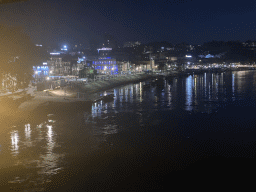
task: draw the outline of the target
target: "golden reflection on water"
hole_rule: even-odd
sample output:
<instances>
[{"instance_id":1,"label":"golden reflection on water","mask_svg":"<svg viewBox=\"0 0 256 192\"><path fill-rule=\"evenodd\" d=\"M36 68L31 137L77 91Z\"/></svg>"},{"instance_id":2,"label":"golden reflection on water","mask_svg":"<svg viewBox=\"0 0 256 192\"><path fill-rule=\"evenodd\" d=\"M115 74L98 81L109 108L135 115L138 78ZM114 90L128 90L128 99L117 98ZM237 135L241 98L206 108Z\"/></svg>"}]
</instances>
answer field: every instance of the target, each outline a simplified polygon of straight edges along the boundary
<instances>
[{"instance_id":1,"label":"golden reflection on water","mask_svg":"<svg viewBox=\"0 0 256 192\"><path fill-rule=\"evenodd\" d=\"M30 124L25 124L25 136L27 140L30 140L31 133Z\"/></svg>"},{"instance_id":2,"label":"golden reflection on water","mask_svg":"<svg viewBox=\"0 0 256 192\"><path fill-rule=\"evenodd\" d=\"M19 163L29 168L40 168L38 174L50 175L55 174L61 169L63 169L59 165L60 158L65 155L60 153L55 153L54 150L56 146L56 142L54 138L56 134L54 131L54 125L55 121L51 119L47 119L49 120L42 123L33 127L32 127L30 123L24 125L24 135L17 130L15 130L10 132L11 138L11 154L15 157L20 153L19 159ZM37 148L36 152L32 153L28 156L24 155L29 147ZM33 130L33 137L31 136ZM33 141L35 144L33 145ZM47 123L54 123L52 124Z\"/></svg>"},{"instance_id":3,"label":"golden reflection on water","mask_svg":"<svg viewBox=\"0 0 256 192\"><path fill-rule=\"evenodd\" d=\"M63 156L63 154L60 154L54 153L53 149L54 149L56 144L54 139L53 138L54 134L52 125L46 124L45 126L47 129L46 135L47 147L46 146L47 151L44 153L40 155L40 157L41 161L39 162L37 167L43 168L37 173L41 174L45 174L49 175L56 174L58 170L61 170L62 168L58 166L59 158Z\"/></svg>"},{"instance_id":4,"label":"golden reflection on water","mask_svg":"<svg viewBox=\"0 0 256 192\"><path fill-rule=\"evenodd\" d=\"M31 131L30 124L25 124L25 131L24 129L25 134L25 138L24 145L28 146L26 147L31 147L32 146L31 137Z\"/></svg>"},{"instance_id":5,"label":"golden reflection on water","mask_svg":"<svg viewBox=\"0 0 256 192\"><path fill-rule=\"evenodd\" d=\"M18 142L19 144L19 138L18 131L12 131L11 134L11 141L12 147L11 151L12 149L12 153L15 157L19 152L18 150L19 150Z\"/></svg>"}]
</instances>

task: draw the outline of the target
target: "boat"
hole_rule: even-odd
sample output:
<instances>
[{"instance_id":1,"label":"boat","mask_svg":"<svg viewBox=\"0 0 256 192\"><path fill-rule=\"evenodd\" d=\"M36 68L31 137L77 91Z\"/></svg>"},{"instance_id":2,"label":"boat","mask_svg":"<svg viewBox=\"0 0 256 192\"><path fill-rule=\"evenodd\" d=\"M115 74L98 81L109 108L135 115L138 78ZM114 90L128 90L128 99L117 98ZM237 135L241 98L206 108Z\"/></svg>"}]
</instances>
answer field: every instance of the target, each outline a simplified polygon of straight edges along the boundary
<instances>
[{"instance_id":1,"label":"boat","mask_svg":"<svg viewBox=\"0 0 256 192\"><path fill-rule=\"evenodd\" d=\"M114 100L114 94L110 94L105 96L102 98L103 101L106 102Z\"/></svg>"}]
</instances>

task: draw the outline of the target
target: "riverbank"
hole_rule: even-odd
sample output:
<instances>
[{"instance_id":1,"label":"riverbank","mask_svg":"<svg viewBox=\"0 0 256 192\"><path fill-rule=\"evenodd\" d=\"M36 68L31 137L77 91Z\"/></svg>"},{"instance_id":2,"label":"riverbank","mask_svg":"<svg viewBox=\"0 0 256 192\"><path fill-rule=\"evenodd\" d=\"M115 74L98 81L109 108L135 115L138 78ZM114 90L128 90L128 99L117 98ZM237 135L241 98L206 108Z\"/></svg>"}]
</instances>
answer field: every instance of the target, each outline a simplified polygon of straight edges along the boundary
<instances>
[{"instance_id":1,"label":"riverbank","mask_svg":"<svg viewBox=\"0 0 256 192\"><path fill-rule=\"evenodd\" d=\"M81 98L81 96L88 99L89 100L93 100L92 95L94 97L96 93L108 90L112 88L131 83L135 83L139 81L144 81L148 79L155 78L159 75L152 74L154 75L148 74L136 74L138 75L121 76L106 80L96 81L89 84L84 84L72 89L70 88L55 90L49 90L49 94L52 96L58 96L70 98Z\"/></svg>"},{"instance_id":2,"label":"riverbank","mask_svg":"<svg viewBox=\"0 0 256 192\"><path fill-rule=\"evenodd\" d=\"M52 106L58 103L55 108L57 110L61 105L65 106L68 103L74 103L83 101L87 104L96 100L100 97L100 93L116 87L131 83L135 83L140 81L144 81L150 79L157 78L160 74L135 74L137 75L119 76L111 79L92 82L89 84L84 84L72 89L68 87L63 89L45 91L29 93L34 97L25 97L25 95L19 98L19 100L13 98L9 102L1 101L0 102L1 105L6 106L0 108L0 113L2 121L7 117L11 118L21 116L16 114L27 112L31 112L42 106L45 108ZM172 72L166 77L183 76L188 76L194 73L176 72ZM13 95L8 97L14 97Z\"/></svg>"},{"instance_id":3,"label":"riverbank","mask_svg":"<svg viewBox=\"0 0 256 192\"><path fill-rule=\"evenodd\" d=\"M1 97L0 102L0 123L8 123L22 119L30 118L29 116L35 112L45 113L50 112L62 112L67 111L71 112L80 110L81 106L89 110L89 107L92 102L99 97L98 93L115 87L127 84L145 80L157 77L156 75L142 74L136 74L138 75L126 76L122 76L111 79L107 81L98 81L82 86L78 89L71 89L46 91L34 92L32 97L30 94L24 93L18 96L10 95L5 97ZM81 98L77 98L78 92L80 93L80 97Z\"/></svg>"},{"instance_id":4,"label":"riverbank","mask_svg":"<svg viewBox=\"0 0 256 192\"><path fill-rule=\"evenodd\" d=\"M78 88L74 89L69 88L54 90L49 90L46 92L37 93L33 99L29 101L22 103L18 108L18 110L23 111L33 111L39 106L45 105L46 106L52 106L54 102L55 103L59 103L59 107L62 104L66 105L69 103L73 103L74 106L76 104L74 103L79 103L83 102L87 104L91 103L99 98L99 92L105 91L115 87L131 83L135 83L139 81L143 81L149 79L157 77L156 75L142 74L137 74L139 75L126 76L122 76L111 79L107 81L98 81L90 83L91 84L82 85Z\"/></svg>"}]
</instances>

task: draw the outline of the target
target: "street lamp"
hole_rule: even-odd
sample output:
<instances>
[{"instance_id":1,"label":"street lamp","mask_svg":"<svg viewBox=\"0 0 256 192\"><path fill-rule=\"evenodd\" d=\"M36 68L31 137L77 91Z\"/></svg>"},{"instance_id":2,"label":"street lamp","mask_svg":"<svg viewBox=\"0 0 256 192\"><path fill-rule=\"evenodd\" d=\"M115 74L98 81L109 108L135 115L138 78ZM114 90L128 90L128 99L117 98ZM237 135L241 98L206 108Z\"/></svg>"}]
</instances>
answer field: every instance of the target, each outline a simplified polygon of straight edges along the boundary
<instances>
[{"instance_id":1,"label":"street lamp","mask_svg":"<svg viewBox=\"0 0 256 192\"><path fill-rule=\"evenodd\" d=\"M112 76L114 72L114 67L112 67Z\"/></svg>"},{"instance_id":2,"label":"street lamp","mask_svg":"<svg viewBox=\"0 0 256 192\"><path fill-rule=\"evenodd\" d=\"M38 75L38 71L35 71L35 79L37 83Z\"/></svg>"}]
</instances>

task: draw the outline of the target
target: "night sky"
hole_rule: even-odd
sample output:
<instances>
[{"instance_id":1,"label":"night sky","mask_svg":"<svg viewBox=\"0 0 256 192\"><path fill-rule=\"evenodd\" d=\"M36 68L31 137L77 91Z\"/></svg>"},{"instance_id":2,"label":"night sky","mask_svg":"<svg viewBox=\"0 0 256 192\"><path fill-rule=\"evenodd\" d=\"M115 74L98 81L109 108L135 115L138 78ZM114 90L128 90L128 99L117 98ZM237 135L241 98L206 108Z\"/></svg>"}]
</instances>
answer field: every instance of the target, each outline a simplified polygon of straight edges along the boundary
<instances>
[{"instance_id":1,"label":"night sky","mask_svg":"<svg viewBox=\"0 0 256 192\"><path fill-rule=\"evenodd\" d=\"M146 43L157 41L167 41L174 44L184 42L192 44L201 44L208 41L215 40L221 40L225 41L232 40L238 40L242 41L251 40L255 40L256 24L255 18L256 14L255 7L255 1L250 0L236 1L231 1L217 0L213 1L197 0L176 0L172 1L162 0L157 1L143 0L138 1L134 0L98 0L88 1L74 0L70 1L60 0L31 0L26 2L0 5L0 24L4 23L9 25L22 26L26 32L32 39L36 43L53 46L67 44L69 45L81 43L85 45L89 44L90 40L101 38L105 32L112 35L121 45L126 41L139 41Z\"/></svg>"}]
</instances>

